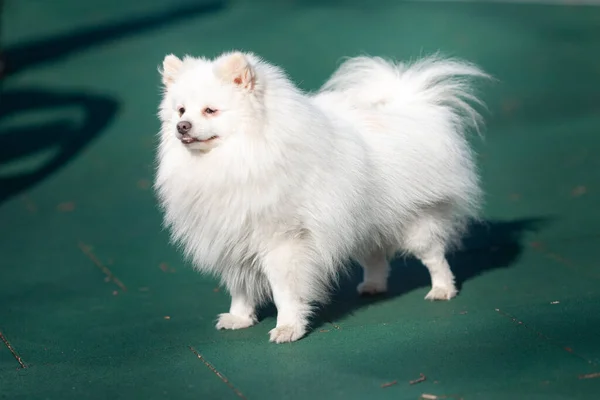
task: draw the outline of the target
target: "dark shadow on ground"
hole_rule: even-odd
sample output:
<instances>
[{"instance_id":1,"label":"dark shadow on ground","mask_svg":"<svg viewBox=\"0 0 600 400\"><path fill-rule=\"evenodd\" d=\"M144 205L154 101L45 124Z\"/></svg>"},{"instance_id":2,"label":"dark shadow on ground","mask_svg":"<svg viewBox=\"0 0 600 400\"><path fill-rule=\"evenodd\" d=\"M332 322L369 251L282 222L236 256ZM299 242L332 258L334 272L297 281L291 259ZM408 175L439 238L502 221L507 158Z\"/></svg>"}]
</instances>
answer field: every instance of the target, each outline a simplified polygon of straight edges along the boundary
<instances>
[{"instance_id":1,"label":"dark shadow on ground","mask_svg":"<svg viewBox=\"0 0 600 400\"><path fill-rule=\"evenodd\" d=\"M460 290L465 282L489 271L512 267L519 258L525 246L523 242L526 233L539 231L548 220L544 218L531 218L511 221L484 221L471 224L468 235L464 238L462 250L448 254L448 260L456 278L457 286ZM353 266L350 277L342 281L331 302L327 305L316 315L313 325L317 327L324 323L339 320L351 314L357 309L375 303L391 299L417 289L430 287L430 279L428 271L418 260L410 257L394 259L392 263L392 272L389 280L388 291L385 295L366 297L362 297L357 294L356 287L362 280L362 269L358 266Z\"/></svg>"},{"instance_id":2,"label":"dark shadow on ground","mask_svg":"<svg viewBox=\"0 0 600 400\"><path fill-rule=\"evenodd\" d=\"M90 47L99 45L128 36L159 28L165 25L203 14L215 12L224 8L225 4L224 0L210 0L206 1L190 1L189 5L174 7L159 13L124 20L119 22L72 31L64 34L31 42L8 47L3 51L6 62L5 76L17 72L21 72L30 67L43 63L54 62Z\"/></svg>"},{"instance_id":3,"label":"dark shadow on ground","mask_svg":"<svg viewBox=\"0 0 600 400\"><path fill-rule=\"evenodd\" d=\"M3 14L4 6L4 0L0 0L0 81L1 81L3 77L5 72L4 49L2 38L3 38L3 26L4 19L3 21L4 12Z\"/></svg>"},{"instance_id":4,"label":"dark shadow on ground","mask_svg":"<svg viewBox=\"0 0 600 400\"><path fill-rule=\"evenodd\" d=\"M0 203L28 189L46 178L66 164L107 127L115 116L119 108L117 99L100 94L80 92L60 92L45 88L13 88L6 90L0 89ZM73 31L69 33L11 46L5 48L0 42L0 82L30 68L51 62L58 61L79 51L130 35L157 28L187 18L219 10L226 4L221 0L210 0L202 2L191 2L185 6L173 7L165 11L120 22ZM11 168L6 172L6 163L17 162L45 151L54 152L53 156L41 165L25 172ZM68 109L68 113L60 113L48 122L41 123L36 120L40 113L62 109ZM2 14L3 0L0 0L0 21L6 16Z\"/></svg>"},{"instance_id":5,"label":"dark shadow on ground","mask_svg":"<svg viewBox=\"0 0 600 400\"><path fill-rule=\"evenodd\" d=\"M527 233L539 231L548 222L548 218L531 218L511 221L485 221L472 224L468 234L463 243L463 249L448 255L448 260L455 275L459 289L466 282L489 271L514 266L524 250L524 237ZM330 303L317 312L312 325L314 329L327 322L339 321L362 307L379 302L386 301L417 289L430 287L430 278L427 270L420 262L412 258L403 259L399 258L392 261L392 271L389 282L389 292L384 295L369 297L362 297L357 294L356 287L362 280L362 272L360 266L353 266L350 277L342 280ZM275 316L276 312L275 307L271 306L261 312L261 318L268 316Z\"/></svg>"},{"instance_id":6,"label":"dark shadow on ground","mask_svg":"<svg viewBox=\"0 0 600 400\"><path fill-rule=\"evenodd\" d=\"M2 106L0 110L0 123L9 118L19 114L35 113L41 111L52 111L68 107L69 113L49 122L41 123L26 123L3 129L0 135L0 166L45 151L53 151L54 155L42 165L29 172L13 173L8 176L0 175L0 202L1 202L41 181L66 163L101 132L112 120L118 109L118 103L111 98L92 94L55 92L39 89L20 89L13 91L2 91Z\"/></svg>"}]
</instances>

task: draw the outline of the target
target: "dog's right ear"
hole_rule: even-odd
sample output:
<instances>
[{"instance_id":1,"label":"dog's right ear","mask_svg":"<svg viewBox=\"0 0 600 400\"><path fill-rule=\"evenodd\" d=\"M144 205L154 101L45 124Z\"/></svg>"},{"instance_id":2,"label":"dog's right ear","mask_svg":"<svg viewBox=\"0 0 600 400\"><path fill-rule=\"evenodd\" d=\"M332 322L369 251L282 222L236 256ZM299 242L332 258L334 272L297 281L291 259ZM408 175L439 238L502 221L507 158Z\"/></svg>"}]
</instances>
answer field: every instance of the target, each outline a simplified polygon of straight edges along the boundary
<instances>
[{"instance_id":1,"label":"dog's right ear","mask_svg":"<svg viewBox=\"0 0 600 400\"><path fill-rule=\"evenodd\" d=\"M165 86L166 87L170 86L175 80L181 67L183 63L181 59L172 54L169 54L164 58L161 72L162 76L162 81Z\"/></svg>"}]
</instances>

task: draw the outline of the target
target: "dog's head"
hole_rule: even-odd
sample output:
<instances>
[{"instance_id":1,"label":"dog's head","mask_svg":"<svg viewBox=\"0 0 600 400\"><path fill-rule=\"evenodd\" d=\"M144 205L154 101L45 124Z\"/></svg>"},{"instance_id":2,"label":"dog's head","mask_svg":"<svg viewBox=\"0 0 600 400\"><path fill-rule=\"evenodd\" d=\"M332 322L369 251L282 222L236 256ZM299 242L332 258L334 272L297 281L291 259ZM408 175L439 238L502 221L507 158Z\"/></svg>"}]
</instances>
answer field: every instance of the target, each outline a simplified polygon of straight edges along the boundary
<instances>
[{"instance_id":1,"label":"dog's head","mask_svg":"<svg viewBox=\"0 0 600 400\"><path fill-rule=\"evenodd\" d=\"M164 59L161 72L164 89L164 96L159 115L163 124L163 135L173 135L185 146L191 150L209 151L256 125L257 116L261 114L255 67L252 62L252 57L239 52L225 54L214 60L188 57L181 59L173 55L167 55Z\"/></svg>"}]
</instances>

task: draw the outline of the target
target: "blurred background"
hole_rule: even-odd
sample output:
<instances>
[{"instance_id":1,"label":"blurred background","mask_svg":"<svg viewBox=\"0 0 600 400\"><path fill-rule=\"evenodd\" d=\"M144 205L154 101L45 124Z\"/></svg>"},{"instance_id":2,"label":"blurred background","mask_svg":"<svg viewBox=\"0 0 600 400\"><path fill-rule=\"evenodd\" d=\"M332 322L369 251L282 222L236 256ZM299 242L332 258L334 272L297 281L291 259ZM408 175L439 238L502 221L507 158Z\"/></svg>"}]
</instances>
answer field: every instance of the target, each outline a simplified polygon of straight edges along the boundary
<instances>
[{"instance_id":1,"label":"blurred background","mask_svg":"<svg viewBox=\"0 0 600 400\"><path fill-rule=\"evenodd\" d=\"M600 230L600 158L600 1L582 1L222 0L155 0L149 3L121 0L5 0L0 2L0 395L1 399L102 399L106 398L247 399L365 398L406 399L590 399L600 394ZM408 61L438 51L475 62L498 80L479 88L488 108L483 139L474 135L486 197L483 222L473 225L463 249L450 257L461 288L460 296L448 303L424 302L429 283L426 270L414 260L396 261L389 295L376 299L361 299L354 293L361 271L342 283L331 304L320 311L310 336L290 345L270 345L267 333L275 324L273 308L263 310L261 323L243 331L219 332L213 328L216 315L228 309L229 297L214 279L195 273L168 241L152 189L160 91L158 68L166 54L214 56L233 49L252 51L283 68L304 91L315 91L346 56L365 54Z\"/></svg>"}]
</instances>

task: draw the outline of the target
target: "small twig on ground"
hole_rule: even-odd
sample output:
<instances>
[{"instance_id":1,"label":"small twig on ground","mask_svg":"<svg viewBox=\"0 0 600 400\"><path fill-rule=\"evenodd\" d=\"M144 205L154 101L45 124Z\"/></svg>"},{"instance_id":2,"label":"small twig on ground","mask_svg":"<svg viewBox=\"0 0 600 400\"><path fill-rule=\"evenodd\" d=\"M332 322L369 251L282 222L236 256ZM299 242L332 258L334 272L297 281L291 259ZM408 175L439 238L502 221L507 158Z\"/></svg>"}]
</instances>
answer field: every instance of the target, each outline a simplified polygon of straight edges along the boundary
<instances>
[{"instance_id":1,"label":"small twig on ground","mask_svg":"<svg viewBox=\"0 0 600 400\"><path fill-rule=\"evenodd\" d=\"M438 396L433 394L427 394L425 393L420 396L419 400L437 400L448 399L463 400L463 398L458 396L459 395L442 395Z\"/></svg>"},{"instance_id":2,"label":"small twig on ground","mask_svg":"<svg viewBox=\"0 0 600 400\"><path fill-rule=\"evenodd\" d=\"M593 373L582 375L579 376L579 379L587 379L600 378L600 372L595 372L597 373Z\"/></svg>"},{"instance_id":3,"label":"small twig on ground","mask_svg":"<svg viewBox=\"0 0 600 400\"><path fill-rule=\"evenodd\" d=\"M417 384L426 380L426 376L422 373L420 373L420 377L417 379L409 381L409 384L412 385Z\"/></svg>"}]
</instances>

